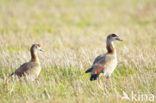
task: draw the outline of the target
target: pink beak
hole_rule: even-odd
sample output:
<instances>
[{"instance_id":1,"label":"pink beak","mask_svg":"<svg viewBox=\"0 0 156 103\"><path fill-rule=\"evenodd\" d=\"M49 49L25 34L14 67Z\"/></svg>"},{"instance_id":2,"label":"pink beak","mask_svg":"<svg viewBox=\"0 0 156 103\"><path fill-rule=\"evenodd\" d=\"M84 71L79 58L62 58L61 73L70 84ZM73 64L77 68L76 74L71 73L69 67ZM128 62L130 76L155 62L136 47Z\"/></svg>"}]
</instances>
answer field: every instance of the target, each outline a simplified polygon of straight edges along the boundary
<instances>
[{"instance_id":1,"label":"pink beak","mask_svg":"<svg viewBox=\"0 0 156 103\"><path fill-rule=\"evenodd\" d=\"M124 41L122 40L118 37L117 36L116 40L120 41Z\"/></svg>"}]
</instances>

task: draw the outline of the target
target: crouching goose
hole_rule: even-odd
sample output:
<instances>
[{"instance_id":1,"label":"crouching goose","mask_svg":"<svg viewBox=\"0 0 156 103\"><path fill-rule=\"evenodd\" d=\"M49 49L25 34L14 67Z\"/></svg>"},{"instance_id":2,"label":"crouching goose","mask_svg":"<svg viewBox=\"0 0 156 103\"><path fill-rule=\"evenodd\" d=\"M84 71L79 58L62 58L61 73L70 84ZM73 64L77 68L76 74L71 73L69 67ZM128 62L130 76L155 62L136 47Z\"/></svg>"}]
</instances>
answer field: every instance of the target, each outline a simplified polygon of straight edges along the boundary
<instances>
[{"instance_id":1,"label":"crouching goose","mask_svg":"<svg viewBox=\"0 0 156 103\"><path fill-rule=\"evenodd\" d=\"M111 34L107 36L106 46L107 50L107 53L102 55L100 55L97 57L96 58L93 63L93 65L85 72L87 73L91 72L91 75L90 80L92 81L98 79L99 84L100 83L99 78L99 76L102 72L107 79L109 78L116 67L117 66L117 62L116 51L113 45L113 41L115 40L122 41L116 34Z\"/></svg>"},{"instance_id":2,"label":"crouching goose","mask_svg":"<svg viewBox=\"0 0 156 103\"><path fill-rule=\"evenodd\" d=\"M38 50L39 51L43 51L42 50L40 46L40 44L33 44L30 49L31 56L31 60L30 61L25 63L22 65L17 69L15 69L17 70L10 75L10 76L14 76L12 75L18 76L21 80L21 77L29 81L31 81L35 80L38 76L41 70L39 59L37 55Z\"/></svg>"}]
</instances>

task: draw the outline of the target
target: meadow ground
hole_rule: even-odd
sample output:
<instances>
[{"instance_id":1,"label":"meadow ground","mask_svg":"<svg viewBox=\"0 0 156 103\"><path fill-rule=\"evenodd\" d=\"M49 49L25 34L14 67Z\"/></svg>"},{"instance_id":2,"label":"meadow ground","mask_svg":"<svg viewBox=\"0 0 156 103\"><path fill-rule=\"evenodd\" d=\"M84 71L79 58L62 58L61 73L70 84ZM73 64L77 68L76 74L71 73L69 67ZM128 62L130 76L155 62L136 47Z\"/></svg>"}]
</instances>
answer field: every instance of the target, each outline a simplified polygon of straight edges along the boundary
<instances>
[{"instance_id":1,"label":"meadow ground","mask_svg":"<svg viewBox=\"0 0 156 103\"><path fill-rule=\"evenodd\" d=\"M138 102L131 98L133 91L138 97L142 94L152 94L156 97L156 0L0 0L0 102L5 103L9 102L14 103L19 102L36 103L40 102L67 103L74 102L79 103L95 103L99 102L104 103L125 103ZM119 62L117 68L112 75L110 88L106 88L105 82L105 78L101 79L103 89L99 88L96 81L90 82L88 77L91 75L84 73L91 65L95 57L106 52L105 45L106 36L111 33L117 33L125 41L121 42L115 42ZM30 60L30 56L29 49L32 44L37 42L40 43L45 52L39 54L42 70L37 80L31 83L22 83L18 81L8 81L8 75L11 73L23 63ZM123 92L125 92L130 98L130 100L122 100ZM150 102L145 100L142 102Z\"/></svg>"}]
</instances>

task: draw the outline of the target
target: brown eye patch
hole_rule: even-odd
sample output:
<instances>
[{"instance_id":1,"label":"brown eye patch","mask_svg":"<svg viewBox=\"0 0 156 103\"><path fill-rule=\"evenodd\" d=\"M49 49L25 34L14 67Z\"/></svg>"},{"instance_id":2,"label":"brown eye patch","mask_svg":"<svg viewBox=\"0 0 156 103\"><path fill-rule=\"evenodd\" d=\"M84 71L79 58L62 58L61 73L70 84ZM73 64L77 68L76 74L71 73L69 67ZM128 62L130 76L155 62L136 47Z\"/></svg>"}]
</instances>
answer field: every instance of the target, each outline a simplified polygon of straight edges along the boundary
<instances>
[{"instance_id":1,"label":"brown eye patch","mask_svg":"<svg viewBox=\"0 0 156 103\"><path fill-rule=\"evenodd\" d=\"M112 34L112 37L116 37L117 35L116 34Z\"/></svg>"},{"instance_id":2,"label":"brown eye patch","mask_svg":"<svg viewBox=\"0 0 156 103\"><path fill-rule=\"evenodd\" d=\"M40 47L40 44L37 44L38 47Z\"/></svg>"}]
</instances>

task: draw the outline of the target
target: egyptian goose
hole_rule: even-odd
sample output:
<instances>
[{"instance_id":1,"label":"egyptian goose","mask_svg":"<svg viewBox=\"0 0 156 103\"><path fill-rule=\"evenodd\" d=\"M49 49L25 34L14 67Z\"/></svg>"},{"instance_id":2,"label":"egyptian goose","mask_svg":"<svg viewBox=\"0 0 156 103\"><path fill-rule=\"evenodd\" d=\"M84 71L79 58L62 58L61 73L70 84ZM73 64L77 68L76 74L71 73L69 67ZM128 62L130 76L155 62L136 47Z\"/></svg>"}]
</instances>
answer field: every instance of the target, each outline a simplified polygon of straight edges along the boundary
<instances>
[{"instance_id":1,"label":"egyptian goose","mask_svg":"<svg viewBox=\"0 0 156 103\"><path fill-rule=\"evenodd\" d=\"M95 59L91 67L92 68L90 68L85 72L87 73L91 72L91 75L90 80L92 81L98 79L98 83L99 81L99 76L102 72L107 79L109 78L116 67L117 66L117 62L116 51L114 47L113 42L115 40L122 41L119 37L119 36L115 34L111 34L107 36L106 46L107 50L107 53L102 55L100 55L97 57Z\"/></svg>"},{"instance_id":2,"label":"egyptian goose","mask_svg":"<svg viewBox=\"0 0 156 103\"><path fill-rule=\"evenodd\" d=\"M31 81L35 80L38 76L41 70L39 59L37 55L38 50L39 51L43 51L42 50L40 46L40 44L33 44L30 49L31 56L31 60L30 61L25 63L18 68L19 69L15 69L17 70L10 75L11 76L15 75L18 76L19 78L23 77L22 78L24 77L26 80Z\"/></svg>"}]
</instances>

